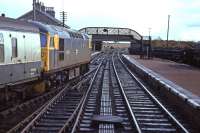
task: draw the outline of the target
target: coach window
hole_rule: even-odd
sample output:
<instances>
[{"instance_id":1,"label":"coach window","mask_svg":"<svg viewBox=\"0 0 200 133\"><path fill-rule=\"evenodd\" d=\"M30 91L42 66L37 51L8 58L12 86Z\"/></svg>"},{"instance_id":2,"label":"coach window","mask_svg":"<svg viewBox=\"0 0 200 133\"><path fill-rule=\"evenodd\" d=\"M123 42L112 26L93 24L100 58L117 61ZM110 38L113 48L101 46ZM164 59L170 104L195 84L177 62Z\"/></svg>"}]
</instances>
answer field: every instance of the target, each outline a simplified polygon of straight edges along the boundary
<instances>
[{"instance_id":1,"label":"coach window","mask_svg":"<svg viewBox=\"0 0 200 133\"><path fill-rule=\"evenodd\" d=\"M59 41L59 61L63 61L64 59L64 39L60 38Z\"/></svg>"},{"instance_id":2,"label":"coach window","mask_svg":"<svg viewBox=\"0 0 200 133\"><path fill-rule=\"evenodd\" d=\"M3 35L4 34L0 33L0 63L3 62L4 62L4 40Z\"/></svg>"},{"instance_id":3,"label":"coach window","mask_svg":"<svg viewBox=\"0 0 200 133\"><path fill-rule=\"evenodd\" d=\"M12 58L16 58L18 56L17 45L17 38L12 38Z\"/></svg>"}]
</instances>

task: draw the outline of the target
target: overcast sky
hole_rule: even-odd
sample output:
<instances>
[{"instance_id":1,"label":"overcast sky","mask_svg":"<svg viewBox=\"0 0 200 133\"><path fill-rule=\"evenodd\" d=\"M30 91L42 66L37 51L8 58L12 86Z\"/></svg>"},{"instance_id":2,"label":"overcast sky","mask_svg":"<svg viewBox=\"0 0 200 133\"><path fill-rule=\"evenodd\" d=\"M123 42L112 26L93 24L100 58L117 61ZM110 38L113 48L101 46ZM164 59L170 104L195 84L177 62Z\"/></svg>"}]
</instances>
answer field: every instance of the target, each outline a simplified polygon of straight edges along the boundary
<instances>
[{"instance_id":1,"label":"overcast sky","mask_svg":"<svg viewBox=\"0 0 200 133\"><path fill-rule=\"evenodd\" d=\"M68 13L68 17L67 24L74 29L78 29L89 26L106 26L121 27L130 28L135 30L144 36L149 34L149 28L151 28L151 35L155 37L159 36L163 39L166 39L167 23L168 14L172 15L171 16L170 23L170 30L169 39L182 40L189 40L200 41L200 0L40 0L47 6L54 6L56 11L56 16L59 20L59 12L64 9ZM0 0L0 13L5 13L6 16L16 18L28 11L32 9L32 0Z\"/></svg>"}]
</instances>

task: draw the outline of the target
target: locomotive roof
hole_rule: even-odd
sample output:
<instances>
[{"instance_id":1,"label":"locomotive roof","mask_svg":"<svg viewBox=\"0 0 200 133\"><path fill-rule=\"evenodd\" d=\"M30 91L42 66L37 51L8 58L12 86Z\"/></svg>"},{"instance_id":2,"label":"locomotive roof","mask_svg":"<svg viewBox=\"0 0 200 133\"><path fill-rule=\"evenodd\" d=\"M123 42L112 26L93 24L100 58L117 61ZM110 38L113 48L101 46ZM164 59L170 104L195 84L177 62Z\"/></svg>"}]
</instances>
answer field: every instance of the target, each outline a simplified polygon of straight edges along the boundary
<instances>
[{"instance_id":1,"label":"locomotive roof","mask_svg":"<svg viewBox=\"0 0 200 133\"><path fill-rule=\"evenodd\" d=\"M33 21L29 21L32 23L37 26L40 30L40 31L44 32L48 32L52 35L57 34L61 37L66 38L78 38L87 39L87 36L85 36L81 33L80 33L77 31L70 29L68 29L64 27L52 25L42 24L44 23Z\"/></svg>"},{"instance_id":2,"label":"locomotive roof","mask_svg":"<svg viewBox=\"0 0 200 133\"><path fill-rule=\"evenodd\" d=\"M12 30L16 31L29 32L39 32L39 29L31 24L27 22L14 19L0 16L0 29Z\"/></svg>"}]
</instances>

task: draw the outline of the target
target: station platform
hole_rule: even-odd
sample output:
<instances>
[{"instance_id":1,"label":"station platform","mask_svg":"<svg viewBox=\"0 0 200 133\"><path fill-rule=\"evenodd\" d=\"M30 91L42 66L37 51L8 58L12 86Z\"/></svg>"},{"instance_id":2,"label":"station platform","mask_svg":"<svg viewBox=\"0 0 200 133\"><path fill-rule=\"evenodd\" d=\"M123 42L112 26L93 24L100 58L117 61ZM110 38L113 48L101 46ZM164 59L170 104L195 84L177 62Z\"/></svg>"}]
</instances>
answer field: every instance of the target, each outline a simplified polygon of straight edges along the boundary
<instances>
[{"instance_id":1,"label":"station platform","mask_svg":"<svg viewBox=\"0 0 200 133\"><path fill-rule=\"evenodd\" d=\"M157 58L149 59L151 60L145 59L140 59L140 57L136 55L123 55L127 60L133 64L138 68L146 73L152 77L156 80L162 83L170 88L176 93L180 96L193 104L197 104L198 107L200 104L200 69L198 68L193 67L189 65L177 63L172 61Z\"/></svg>"}]
</instances>

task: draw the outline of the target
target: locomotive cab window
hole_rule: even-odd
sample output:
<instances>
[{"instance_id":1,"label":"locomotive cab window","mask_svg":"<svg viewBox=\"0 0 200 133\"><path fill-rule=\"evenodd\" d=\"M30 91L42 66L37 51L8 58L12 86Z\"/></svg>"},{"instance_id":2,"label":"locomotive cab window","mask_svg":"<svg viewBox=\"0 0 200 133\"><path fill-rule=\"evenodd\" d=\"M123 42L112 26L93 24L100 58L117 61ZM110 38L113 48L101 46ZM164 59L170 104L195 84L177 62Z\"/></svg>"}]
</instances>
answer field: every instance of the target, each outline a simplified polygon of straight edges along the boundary
<instances>
[{"instance_id":1,"label":"locomotive cab window","mask_svg":"<svg viewBox=\"0 0 200 133\"><path fill-rule=\"evenodd\" d=\"M0 33L0 63L4 62L4 40L3 35L4 34Z\"/></svg>"},{"instance_id":2,"label":"locomotive cab window","mask_svg":"<svg viewBox=\"0 0 200 133\"><path fill-rule=\"evenodd\" d=\"M50 39L50 47L54 47L54 38L52 36Z\"/></svg>"},{"instance_id":3,"label":"locomotive cab window","mask_svg":"<svg viewBox=\"0 0 200 133\"><path fill-rule=\"evenodd\" d=\"M42 47L46 47L47 42L47 38L45 33L40 33L41 46Z\"/></svg>"},{"instance_id":4,"label":"locomotive cab window","mask_svg":"<svg viewBox=\"0 0 200 133\"><path fill-rule=\"evenodd\" d=\"M12 58L16 58L18 56L17 45L17 38L13 38L11 39L12 43Z\"/></svg>"},{"instance_id":5,"label":"locomotive cab window","mask_svg":"<svg viewBox=\"0 0 200 133\"><path fill-rule=\"evenodd\" d=\"M61 39L60 37L59 42L59 51L64 51L64 39Z\"/></svg>"},{"instance_id":6,"label":"locomotive cab window","mask_svg":"<svg viewBox=\"0 0 200 133\"><path fill-rule=\"evenodd\" d=\"M59 41L59 61L63 61L64 59L64 39L60 38Z\"/></svg>"}]
</instances>

